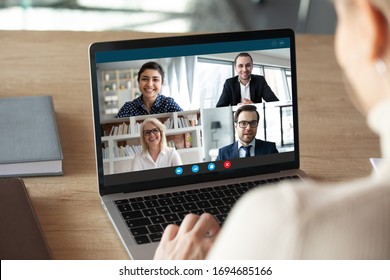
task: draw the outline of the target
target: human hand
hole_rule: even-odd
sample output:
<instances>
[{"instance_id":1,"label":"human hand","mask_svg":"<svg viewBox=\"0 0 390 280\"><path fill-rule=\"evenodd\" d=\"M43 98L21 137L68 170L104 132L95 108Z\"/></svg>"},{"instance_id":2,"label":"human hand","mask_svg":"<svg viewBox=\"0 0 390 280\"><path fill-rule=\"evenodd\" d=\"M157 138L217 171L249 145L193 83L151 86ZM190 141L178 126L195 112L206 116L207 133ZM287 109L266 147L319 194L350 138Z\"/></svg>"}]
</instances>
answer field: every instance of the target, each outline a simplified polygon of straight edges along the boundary
<instances>
[{"instance_id":1,"label":"human hand","mask_svg":"<svg viewBox=\"0 0 390 280\"><path fill-rule=\"evenodd\" d=\"M167 227L164 232L162 238L153 258L155 259L205 259L219 232L220 226L214 217L210 213L205 213L200 216L191 213L186 215L180 227L176 225L172 224Z\"/></svg>"},{"instance_id":2,"label":"human hand","mask_svg":"<svg viewBox=\"0 0 390 280\"><path fill-rule=\"evenodd\" d=\"M243 102L239 103L238 104L238 105L253 104L254 104L251 100L247 98L243 98Z\"/></svg>"}]
</instances>

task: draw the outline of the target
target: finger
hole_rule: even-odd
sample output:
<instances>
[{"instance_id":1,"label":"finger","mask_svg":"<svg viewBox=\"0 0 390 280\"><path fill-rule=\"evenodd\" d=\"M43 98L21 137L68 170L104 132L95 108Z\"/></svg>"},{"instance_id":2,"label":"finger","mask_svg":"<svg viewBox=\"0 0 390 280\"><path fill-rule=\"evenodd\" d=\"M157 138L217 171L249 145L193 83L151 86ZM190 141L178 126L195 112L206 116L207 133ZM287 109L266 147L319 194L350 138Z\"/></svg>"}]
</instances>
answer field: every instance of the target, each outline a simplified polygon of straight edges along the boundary
<instances>
[{"instance_id":1,"label":"finger","mask_svg":"<svg viewBox=\"0 0 390 280\"><path fill-rule=\"evenodd\" d=\"M174 224L171 224L167 226L163 233L161 240L162 243L167 242L173 240L176 236L179 230L179 228L178 226Z\"/></svg>"},{"instance_id":2,"label":"finger","mask_svg":"<svg viewBox=\"0 0 390 280\"><path fill-rule=\"evenodd\" d=\"M220 227L217 221L214 217L214 216L208 213L203 213L200 218L194 227L194 231L198 233L200 235L205 236L206 234L211 236L215 236L219 233Z\"/></svg>"},{"instance_id":3,"label":"finger","mask_svg":"<svg viewBox=\"0 0 390 280\"><path fill-rule=\"evenodd\" d=\"M178 234L179 235L186 233L192 230L198 221L200 217L197 215L190 213L184 217L184 218L180 226L180 228Z\"/></svg>"},{"instance_id":4,"label":"finger","mask_svg":"<svg viewBox=\"0 0 390 280\"><path fill-rule=\"evenodd\" d=\"M216 236L219 232L220 230L220 226L218 222L214 216L208 213L206 213L204 218L208 220L209 225L209 229L208 233L212 236Z\"/></svg>"}]
</instances>

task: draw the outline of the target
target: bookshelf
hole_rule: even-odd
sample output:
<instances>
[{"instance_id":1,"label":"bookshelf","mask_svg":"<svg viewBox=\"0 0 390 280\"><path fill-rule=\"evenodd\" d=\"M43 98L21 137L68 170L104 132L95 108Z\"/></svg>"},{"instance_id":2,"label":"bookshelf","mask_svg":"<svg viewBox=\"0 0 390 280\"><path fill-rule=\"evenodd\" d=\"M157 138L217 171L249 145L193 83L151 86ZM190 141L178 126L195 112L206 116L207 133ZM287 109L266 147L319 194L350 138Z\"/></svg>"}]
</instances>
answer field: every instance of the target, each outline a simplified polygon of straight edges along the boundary
<instances>
[{"instance_id":1,"label":"bookshelf","mask_svg":"<svg viewBox=\"0 0 390 280\"><path fill-rule=\"evenodd\" d=\"M109 117L114 117L118 112L125 102L132 100L140 95L139 88L138 90L137 71L139 70L131 69L115 69L111 70L107 70L101 71L100 80L101 89L103 93L103 98L102 102L103 114Z\"/></svg>"},{"instance_id":2,"label":"bookshelf","mask_svg":"<svg viewBox=\"0 0 390 280\"><path fill-rule=\"evenodd\" d=\"M191 110L193 111L178 112L121 118L112 119L102 122L102 141L104 172L106 174L112 174L126 172L130 172L132 161L136 153L143 152L140 143L140 124L147 118L153 117L159 119L166 127L166 133L167 143L169 147L175 147L181 157L183 164L187 164L196 163L202 161L203 157L200 120L200 110Z\"/></svg>"}]
</instances>

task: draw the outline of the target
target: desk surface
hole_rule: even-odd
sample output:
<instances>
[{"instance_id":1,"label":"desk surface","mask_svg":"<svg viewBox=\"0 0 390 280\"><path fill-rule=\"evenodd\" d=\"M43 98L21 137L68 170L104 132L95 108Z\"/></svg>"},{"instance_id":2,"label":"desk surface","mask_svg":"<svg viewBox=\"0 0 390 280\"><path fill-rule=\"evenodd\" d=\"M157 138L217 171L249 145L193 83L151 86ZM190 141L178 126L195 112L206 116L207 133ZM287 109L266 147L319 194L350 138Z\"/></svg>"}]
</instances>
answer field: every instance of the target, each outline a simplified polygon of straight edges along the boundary
<instances>
[{"instance_id":1,"label":"desk surface","mask_svg":"<svg viewBox=\"0 0 390 280\"><path fill-rule=\"evenodd\" d=\"M100 204L97 187L93 141L93 132L89 77L89 68L87 51L90 43L97 41L151 37L165 35L128 32L66 32L0 31L1 42L0 47L0 97L48 94L53 96L54 103L64 157L64 176L52 177L24 178L35 210L55 259L127 259L128 256L120 240ZM299 117L301 148L301 167L312 178L323 181L339 181L367 175L371 170L368 157L380 157L378 137L369 130L364 119L353 106L346 93L341 72L336 63L333 50L333 37L329 36L297 35L298 94L299 98Z\"/></svg>"}]
</instances>

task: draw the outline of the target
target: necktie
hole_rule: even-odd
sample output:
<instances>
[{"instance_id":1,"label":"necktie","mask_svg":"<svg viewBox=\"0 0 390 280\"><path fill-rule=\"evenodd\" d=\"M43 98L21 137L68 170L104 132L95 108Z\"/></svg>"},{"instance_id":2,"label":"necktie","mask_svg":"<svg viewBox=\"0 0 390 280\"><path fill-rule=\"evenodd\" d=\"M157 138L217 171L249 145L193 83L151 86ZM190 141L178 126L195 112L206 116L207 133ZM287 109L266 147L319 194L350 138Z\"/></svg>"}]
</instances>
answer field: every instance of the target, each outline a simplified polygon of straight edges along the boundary
<instances>
[{"instance_id":1,"label":"necktie","mask_svg":"<svg viewBox=\"0 0 390 280\"><path fill-rule=\"evenodd\" d=\"M250 145L246 146L242 146L242 150L243 148L245 152L245 157L250 157L250 150L252 146L253 145Z\"/></svg>"}]
</instances>

